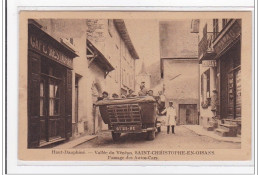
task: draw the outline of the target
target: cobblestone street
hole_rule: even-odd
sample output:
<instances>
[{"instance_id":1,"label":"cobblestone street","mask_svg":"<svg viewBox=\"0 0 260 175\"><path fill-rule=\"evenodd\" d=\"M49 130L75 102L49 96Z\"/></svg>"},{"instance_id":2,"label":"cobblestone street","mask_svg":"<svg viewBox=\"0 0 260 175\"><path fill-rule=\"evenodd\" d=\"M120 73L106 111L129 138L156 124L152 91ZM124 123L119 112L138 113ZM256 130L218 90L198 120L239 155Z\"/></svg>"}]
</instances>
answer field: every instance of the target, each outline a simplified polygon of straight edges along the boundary
<instances>
[{"instance_id":1,"label":"cobblestone street","mask_svg":"<svg viewBox=\"0 0 260 175\"><path fill-rule=\"evenodd\" d=\"M115 148L148 148L148 147L168 149L240 149L241 145L240 143L235 143L219 141L215 139L205 136L200 136L184 127L185 126L177 126L175 130L176 134L167 134L166 127L162 127L162 131L156 135L155 140L151 141L146 141L146 134L125 134L121 135L119 142L114 142L112 139L111 133L107 131L104 131L98 134L98 137L92 140L79 145L75 148Z\"/></svg>"}]
</instances>

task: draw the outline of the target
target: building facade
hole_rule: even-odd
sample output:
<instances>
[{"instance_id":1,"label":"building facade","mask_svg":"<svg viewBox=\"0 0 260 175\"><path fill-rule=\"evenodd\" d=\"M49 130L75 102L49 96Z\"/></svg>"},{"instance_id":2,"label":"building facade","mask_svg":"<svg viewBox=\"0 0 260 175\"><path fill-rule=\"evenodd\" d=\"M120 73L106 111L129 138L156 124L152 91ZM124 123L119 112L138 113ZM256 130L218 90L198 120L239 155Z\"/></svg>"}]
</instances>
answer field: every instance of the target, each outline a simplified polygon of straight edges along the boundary
<instances>
[{"instance_id":1,"label":"building facade","mask_svg":"<svg viewBox=\"0 0 260 175\"><path fill-rule=\"evenodd\" d=\"M100 116L99 111L94 104L101 95L103 91L107 91L111 98L112 92L119 95L127 93L130 89L134 90L135 86L135 60L139 58L132 43L123 20L70 20L48 19L29 20L28 29L28 107L28 147L32 148L37 147L41 147L59 141L79 136L83 134L94 134L107 127L103 122Z\"/></svg>"},{"instance_id":2,"label":"building facade","mask_svg":"<svg viewBox=\"0 0 260 175\"><path fill-rule=\"evenodd\" d=\"M201 125L212 130L217 127L216 132L224 136L235 136L241 133L241 19L213 19L211 20L200 20L200 29L199 34L201 38L198 47L200 67L200 75L201 79L200 87L201 95L200 93L201 113ZM218 121L219 126L214 122Z\"/></svg>"},{"instance_id":3,"label":"building facade","mask_svg":"<svg viewBox=\"0 0 260 175\"><path fill-rule=\"evenodd\" d=\"M27 102L28 108L28 147L30 148L42 146L52 143L70 138L72 135L72 107L71 109L72 101L72 80L73 58L78 56L73 49L58 41L40 28L43 27L33 20L29 20L28 23L28 94Z\"/></svg>"},{"instance_id":4,"label":"building facade","mask_svg":"<svg viewBox=\"0 0 260 175\"><path fill-rule=\"evenodd\" d=\"M160 41L161 63L161 76L163 79L163 84L164 94L166 98L166 107L168 104L169 100L172 100L176 109L177 113L177 124L183 125L190 124L198 124L199 122L198 114L199 108L199 67L197 54L197 45L198 41L198 37L190 32L190 21L170 21L160 22Z\"/></svg>"}]
</instances>

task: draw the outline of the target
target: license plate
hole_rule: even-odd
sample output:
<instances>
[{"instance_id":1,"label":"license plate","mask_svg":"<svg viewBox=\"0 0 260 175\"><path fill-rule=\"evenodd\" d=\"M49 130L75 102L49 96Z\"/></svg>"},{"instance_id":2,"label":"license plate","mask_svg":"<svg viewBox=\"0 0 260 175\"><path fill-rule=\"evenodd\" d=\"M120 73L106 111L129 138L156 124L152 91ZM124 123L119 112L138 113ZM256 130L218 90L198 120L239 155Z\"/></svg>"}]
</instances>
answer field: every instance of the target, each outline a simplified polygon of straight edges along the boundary
<instances>
[{"instance_id":1,"label":"license plate","mask_svg":"<svg viewBox=\"0 0 260 175\"><path fill-rule=\"evenodd\" d=\"M114 126L114 131L121 132L137 132L141 131L141 126L139 125L130 125L126 126Z\"/></svg>"}]
</instances>

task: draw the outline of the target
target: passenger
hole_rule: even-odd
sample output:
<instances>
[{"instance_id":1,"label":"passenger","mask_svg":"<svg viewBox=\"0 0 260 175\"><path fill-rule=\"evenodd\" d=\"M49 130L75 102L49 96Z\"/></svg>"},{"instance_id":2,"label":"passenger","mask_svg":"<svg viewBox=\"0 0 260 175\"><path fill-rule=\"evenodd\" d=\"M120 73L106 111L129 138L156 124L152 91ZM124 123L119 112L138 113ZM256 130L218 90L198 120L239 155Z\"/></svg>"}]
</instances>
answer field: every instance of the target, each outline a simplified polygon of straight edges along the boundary
<instances>
[{"instance_id":1,"label":"passenger","mask_svg":"<svg viewBox=\"0 0 260 175\"><path fill-rule=\"evenodd\" d=\"M137 95L134 95L134 91L130 89L129 92L130 93L126 96L129 97L135 97Z\"/></svg>"},{"instance_id":2,"label":"passenger","mask_svg":"<svg viewBox=\"0 0 260 175\"><path fill-rule=\"evenodd\" d=\"M105 100L109 99L108 94L109 96L108 92L104 91L102 94L103 101L104 100Z\"/></svg>"},{"instance_id":3,"label":"passenger","mask_svg":"<svg viewBox=\"0 0 260 175\"><path fill-rule=\"evenodd\" d=\"M115 93L113 93L112 96L112 98L116 99L120 97Z\"/></svg>"},{"instance_id":4,"label":"passenger","mask_svg":"<svg viewBox=\"0 0 260 175\"><path fill-rule=\"evenodd\" d=\"M149 96L153 96L153 90L149 90L148 93Z\"/></svg>"},{"instance_id":5,"label":"passenger","mask_svg":"<svg viewBox=\"0 0 260 175\"><path fill-rule=\"evenodd\" d=\"M167 134L169 134L170 130L170 125L172 129L172 133L175 134L174 129L175 124L176 126L176 120L177 116L176 115L176 111L173 105L173 101L169 101L169 107L166 108L162 113L162 114L166 113L166 122L167 130Z\"/></svg>"},{"instance_id":6,"label":"passenger","mask_svg":"<svg viewBox=\"0 0 260 175\"><path fill-rule=\"evenodd\" d=\"M140 91L138 93L139 96L146 96L147 94L147 89L145 87L145 82L142 82L140 86Z\"/></svg>"}]
</instances>

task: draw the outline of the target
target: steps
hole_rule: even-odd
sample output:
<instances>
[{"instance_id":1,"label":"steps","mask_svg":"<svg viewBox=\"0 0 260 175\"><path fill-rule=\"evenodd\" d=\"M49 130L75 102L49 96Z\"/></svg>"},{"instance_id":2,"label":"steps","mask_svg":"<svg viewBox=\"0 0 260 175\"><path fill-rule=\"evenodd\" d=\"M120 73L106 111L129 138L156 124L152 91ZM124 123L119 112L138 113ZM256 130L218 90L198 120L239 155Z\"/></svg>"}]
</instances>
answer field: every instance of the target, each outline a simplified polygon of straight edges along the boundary
<instances>
[{"instance_id":1,"label":"steps","mask_svg":"<svg viewBox=\"0 0 260 175\"><path fill-rule=\"evenodd\" d=\"M202 127L208 131L214 131L215 128L212 126L208 126L210 125Z\"/></svg>"},{"instance_id":2,"label":"steps","mask_svg":"<svg viewBox=\"0 0 260 175\"><path fill-rule=\"evenodd\" d=\"M236 137L237 135L237 127L238 129L237 125L231 124L219 124L219 128L218 128L214 131L219 135L225 137Z\"/></svg>"},{"instance_id":3,"label":"steps","mask_svg":"<svg viewBox=\"0 0 260 175\"><path fill-rule=\"evenodd\" d=\"M218 123L215 121L210 120L212 121L208 121L208 125L204 126L205 127L202 127L208 131L214 131L214 129L218 127Z\"/></svg>"},{"instance_id":4,"label":"steps","mask_svg":"<svg viewBox=\"0 0 260 175\"><path fill-rule=\"evenodd\" d=\"M241 119L224 119L222 120L217 120L219 121L213 120L208 120L207 125L203 126L204 129L208 131L213 131L220 136L225 137L236 137L241 134Z\"/></svg>"}]
</instances>

